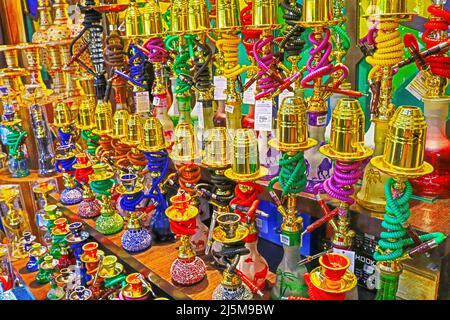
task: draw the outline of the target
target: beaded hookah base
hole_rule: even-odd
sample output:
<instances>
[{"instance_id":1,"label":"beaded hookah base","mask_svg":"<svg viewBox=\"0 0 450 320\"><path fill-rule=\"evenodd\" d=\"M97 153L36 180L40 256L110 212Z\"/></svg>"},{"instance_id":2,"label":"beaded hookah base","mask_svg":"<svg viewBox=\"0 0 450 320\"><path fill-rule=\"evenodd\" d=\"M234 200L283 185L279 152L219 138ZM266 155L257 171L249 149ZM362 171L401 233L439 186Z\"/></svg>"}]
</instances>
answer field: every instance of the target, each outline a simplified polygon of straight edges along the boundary
<instances>
[{"instance_id":1,"label":"beaded hookah base","mask_svg":"<svg viewBox=\"0 0 450 320\"><path fill-rule=\"evenodd\" d=\"M82 195L82 191L78 188L74 188L72 189L64 189L61 193L60 202L64 205L74 205L80 203L83 199Z\"/></svg>"},{"instance_id":2,"label":"beaded hookah base","mask_svg":"<svg viewBox=\"0 0 450 320\"><path fill-rule=\"evenodd\" d=\"M97 199L93 199L95 200L87 200L89 201L84 200L79 204L78 209L78 216L81 218L94 218L100 215L100 212L101 206Z\"/></svg>"},{"instance_id":3,"label":"beaded hookah base","mask_svg":"<svg viewBox=\"0 0 450 320\"><path fill-rule=\"evenodd\" d=\"M178 284L187 286L195 284L203 280L206 275L206 266L202 259L196 256L193 260L189 260L177 258L172 264L170 271L172 276L173 281Z\"/></svg>"},{"instance_id":4,"label":"beaded hookah base","mask_svg":"<svg viewBox=\"0 0 450 320\"><path fill-rule=\"evenodd\" d=\"M251 291L248 287L247 285L243 284L236 288L228 288L221 284L219 284L214 291L212 296L213 300L250 300L254 297Z\"/></svg>"},{"instance_id":5,"label":"beaded hookah base","mask_svg":"<svg viewBox=\"0 0 450 320\"><path fill-rule=\"evenodd\" d=\"M122 235L121 242L122 246L126 251L134 253L140 252L145 250L151 247L152 243L152 238L149 232L145 229L129 229Z\"/></svg>"},{"instance_id":6,"label":"beaded hookah base","mask_svg":"<svg viewBox=\"0 0 450 320\"><path fill-rule=\"evenodd\" d=\"M97 218L96 223L96 230L105 235L108 235L116 233L122 230L123 226L123 218L117 213L112 214L114 215L102 215Z\"/></svg>"}]
</instances>

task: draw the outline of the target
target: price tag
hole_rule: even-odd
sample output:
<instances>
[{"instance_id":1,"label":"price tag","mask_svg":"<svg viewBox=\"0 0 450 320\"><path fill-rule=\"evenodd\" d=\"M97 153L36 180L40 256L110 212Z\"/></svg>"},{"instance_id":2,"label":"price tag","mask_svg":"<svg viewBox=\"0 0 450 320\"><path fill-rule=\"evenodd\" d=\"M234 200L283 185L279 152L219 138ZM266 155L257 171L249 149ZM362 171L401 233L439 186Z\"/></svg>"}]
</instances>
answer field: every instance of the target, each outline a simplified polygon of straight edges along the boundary
<instances>
[{"instance_id":1,"label":"price tag","mask_svg":"<svg viewBox=\"0 0 450 320\"><path fill-rule=\"evenodd\" d=\"M421 71L420 71L406 87L406 90L411 93L414 97L420 101L421 101L423 96L427 93L427 89L426 82L427 76L425 72Z\"/></svg>"},{"instance_id":2,"label":"price tag","mask_svg":"<svg viewBox=\"0 0 450 320\"><path fill-rule=\"evenodd\" d=\"M248 104L255 104L255 98L256 84L256 80L243 94L243 103ZM245 85L250 79L246 78L248 79L245 80Z\"/></svg>"},{"instance_id":3,"label":"price tag","mask_svg":"<svg viewBox=\"0 0 450 320\"><path fill-rule=\"evenodd\" d=\"M191 113L192 118L193 117L197 117L198 119L198 124L199 128L204 128L204 121L203 114L202 103L197 101Z\"/></svg>"},{"instance_id":4,"label":"price tag","mask_svg":"<svg viewBox=\"0 0 450 320\"><path fill-rule=\"evenodd\" d=\"M342 254L346 256L350 261L349 271L354 272L355 258L355 252L353 251L346 250L333 248L333 252L336 253Z\"/></svg>"},{"instance_id":5,"label":"price tag","mask_svg":"<svg viewBox=\"0 0 450 320\"><path fill-rule=\"evenodd\" d=\"M258 131L271 131L272 129L272 108L273 110L272 101L270 100L257 100L255 104L255 118L254 129Z\"/></svg>"},{"instance_id":6,"label":"price tag","mask_svg":"<svg viewBox=\"0 0 450 320\"><path fill-rule=\"evenodd\" d=\"M285 98L288 97L292 97L294 96L294 92L290 92L287 88L280 93L280 94L278 98L278 105L280 106ZM294 90L295 87L295 84L293 83L292 82L291 86Z\"/></svg>"},{"instance_id":7,"label":"price tag","mask_svg":"<svg viewBox=\"0 0 450 320\"><path fill-rule=\"evenodd\" d=\"M137 114L138 113L148 113L150 110L150 106L149 93L146 91L142 92L135 92L134 95L134 100Z\"/></svg>"},{"instance_id":8,"label":"price tag","mask_svg":"<svg viewBox=\"0 0 450 320\"><path fill-rule=\"evenodd\" d=\"M223 76L214 76L214 99L217 100L226 100L226 94L225 92L227 88L227 79Z\"/></svg>"},{"instance_id":9,"label":"price tag","mask_svg":"<svg viewBox=\"0 0 450 320\"><path fill-rule=\"evenodd\" d=\"M280 235L280 242L285 245L289 246L290 244L290 238L288 236L281 234Z\"/></svg>"},{"instance_id":10,"label":"price tag","mask_svg":"<svg viewBox=\"0 0 450 320\"><path fill-rule=\"evenodd\" d=\"M225 105L225 112L229 113L233 113L234 109L234 106L230 104L226 104L228 105Z\"/></svg>"}]
</instances>

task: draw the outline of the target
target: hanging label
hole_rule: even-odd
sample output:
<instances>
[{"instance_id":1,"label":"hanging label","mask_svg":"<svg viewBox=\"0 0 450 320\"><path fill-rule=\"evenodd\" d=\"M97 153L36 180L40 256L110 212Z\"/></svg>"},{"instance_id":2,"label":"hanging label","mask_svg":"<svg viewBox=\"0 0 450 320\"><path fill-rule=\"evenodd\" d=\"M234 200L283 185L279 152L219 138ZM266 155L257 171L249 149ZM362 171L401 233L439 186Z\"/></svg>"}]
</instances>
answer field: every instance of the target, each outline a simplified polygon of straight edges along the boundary
<instances>
[{"instance_id":1,"label":"hanging label","mask_svg":"<svg viewBox=\"0 0 450 320\"><path fill-rule=\"evenodd\" d=\"M308 114L308 124L312 126L325 126L327 121L327 112L311 112L309 113Z\"/></svg>"},{"instance_id":2,"label":"hanging label","mask_svg":"<svg viewBox=\"0 0 450 320\"><path fill-rule=\"evenodd\" d=\"M285 98L288 97L292 97L294 96L294 92L290 92L287 88L280 93L280 94L278 98L278 105L280 106ZM295 85L293 82L291 85L292 89L295 89Z\"/></svg>"},{"instance_id":3,"label":"hanging label","mask_svg":"<svg viewBox=\"0 0 450 320\"><path fill-rule=\"evenodd\" d=\"M230 104L226 104L228 105L225 105L225 112L229 113L233 113L234 109L234 106Z\"/></svg>"},{"instance_id":4,"label":"hanging label","mask_svg":"<svg viewBox=\"0 0 450 320\"><path fill-rule=\"evenodd\" d=\"M134 100L136 109L136 113L146 113L150 112L150 106L149 93L146 91L142 92L134 92Z\"/></svg>"},{"instance_id":5,"label":"hanging label","mask_svg":"<svg viewBox=\"0 0 450 320\"><path fill-rule=\"evenodd\" d=\"M252 84L243 94L243 103L248 104L255 104L255 97L256 85L256 81L252 83ZM250 79L246 78L248 79L245 80L245 85Z\"/></svg>"},{"instance_id":6,"label":"hanging label","mask_svg":"<svg viewBox=\"0 0 450 320\"><path fill-rule=\"evenodd\" d=\"M420 101L421 101L423 96L427 93L427 88L426 83L427 75L424 71L420 71L406 87L406 90L411 93L414 97Z\"/></svg>"},{"instance_id":7,"label":"hanging label","mask_svg":"<svg viewBox=\"0 0 450 320\"><path fill-rule=\"evenodd\" d=\"M167 100L166 98L162 98L155 96L154 95L153 101L153 105L156 106L164 106L167 104Z\"/></svg>"},{"instance_id":8,"label":"hanging label","mask_svg":"<svg viewBox=\"0 0 450 320\"><path fill-rule=\"evenodd\" d=\"M255 104L255 117L254 129L258 131L271 131L272 129L272 108L273 110L272 101L270 100L257 100Z\"/></svg>"},{"instance_id":9,"label":"hanging label","mask_svg":"<svg viewBox=\"0 0 450 320\"><path fill-rule=\"evenodd\" d=\"M338 253L346 256L350 261L350 265L348 269L353 273L354 272L355 258L355 252L353 251L345 250L341 249L333 248L333 252L336 253Z\"/></svg>"},{"instance_id":10,"label":"hanging label","mask_svg":"<svg viewBox=\"0 0 450 320\"><path fill-rule=\"evenodd\" d=\"M290 238L287 236L283 234L280 234L280 242L285 245L289 246L290 244Z\"/></svg>"},{"instance_id":11,"label":"hanging label","mask_svg":"<svg viewBox=\"0 0 450 320\"><path fill-rule=\"evenodd\" d=\"M203 109L202 104L201 102L196 102L196 103L191 113L191 117L197 117L198 119L198 126L203 129L204 127Z\"/></svg>"},{"instance_id":12,"label":"hanging label","mask_svg":"<svg viewBox=\"0 0 450 320\"><path fill-rule=\"evenodd\" d=\"M226 100L226 94L225 92L227 88L227 79L223 76L214 76L214 99L217 100Z\"/></svg>"}]
</instances>

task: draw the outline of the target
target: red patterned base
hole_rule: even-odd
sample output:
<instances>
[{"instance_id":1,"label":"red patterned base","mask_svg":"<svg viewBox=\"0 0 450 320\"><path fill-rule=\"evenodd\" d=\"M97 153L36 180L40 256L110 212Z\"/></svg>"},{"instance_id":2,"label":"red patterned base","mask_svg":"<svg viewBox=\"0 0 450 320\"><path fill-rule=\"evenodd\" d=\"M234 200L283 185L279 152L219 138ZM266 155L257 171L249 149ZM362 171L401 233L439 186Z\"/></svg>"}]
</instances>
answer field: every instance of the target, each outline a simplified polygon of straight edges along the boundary
<instances>
[{"instance_id":1,"label":"red patterned base","mask_svg":"<svg viewBox=\"0 0 450 320\"><path fill-rule=\"evenodd\" d=\"M100 215L100 212L101 206L97 199L93 200L84 200L79 204L78 209L78 214L80 218L94 218Z\"/></svg>"},{"instance_id":2,"label":"red patterned base","mask_svg":"<svg viewBox=\"0 0 450 320\"><path fill-rule=\"evenodd\" d=\"M205 264L201 258L196 257L192 260L186 260L178 258L172 263L171 270L172 280L178 284L187 286L195 284L203 280L206 275L206 268Z\"/></svg>"}]
</instances>

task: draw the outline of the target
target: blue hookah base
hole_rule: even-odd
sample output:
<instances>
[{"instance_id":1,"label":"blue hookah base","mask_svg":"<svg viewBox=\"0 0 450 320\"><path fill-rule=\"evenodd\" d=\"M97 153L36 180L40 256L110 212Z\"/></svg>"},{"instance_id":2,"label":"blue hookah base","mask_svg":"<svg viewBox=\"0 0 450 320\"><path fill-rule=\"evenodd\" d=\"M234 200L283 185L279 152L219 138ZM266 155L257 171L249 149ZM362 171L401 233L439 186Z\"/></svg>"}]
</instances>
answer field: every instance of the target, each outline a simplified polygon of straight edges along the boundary
<instances>
[{"instance_id":1,"label":"blue hookah base","mask_svg":"<svg viewBox=\"0 0 450 320\"><path fill-rule=\"evenodd\" d=\"M151 247L152 243L152 238L149 232L145 229L130 229L125 232L122 236L121 241L122 247L127 251L131 253L136 253L144 251Z\"/></svg>"}]
</instances>

